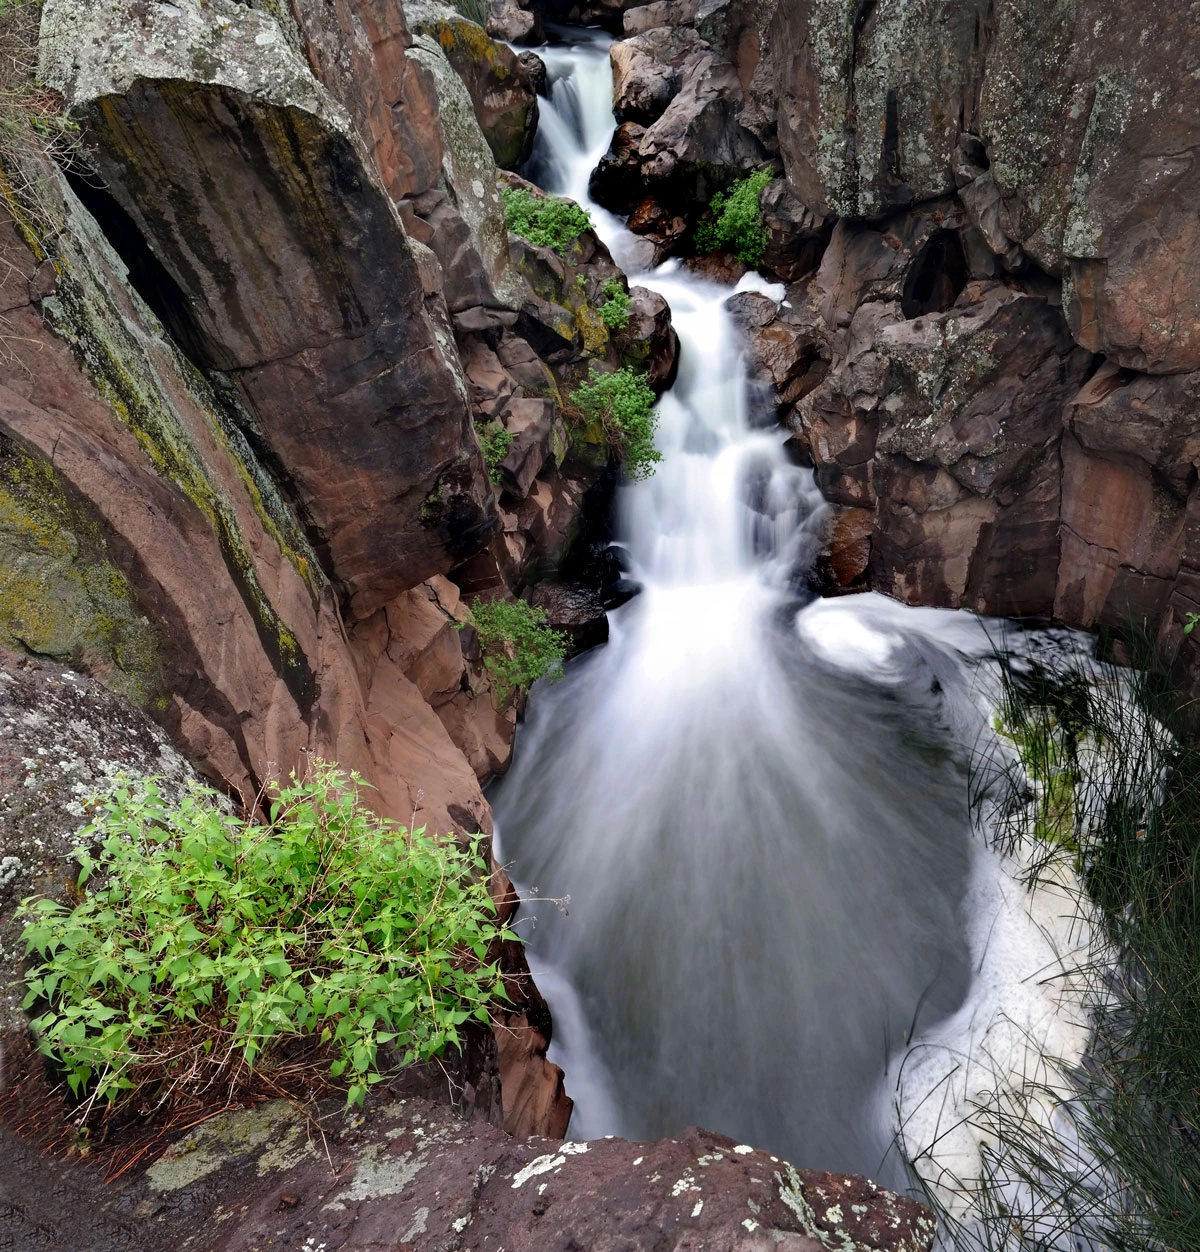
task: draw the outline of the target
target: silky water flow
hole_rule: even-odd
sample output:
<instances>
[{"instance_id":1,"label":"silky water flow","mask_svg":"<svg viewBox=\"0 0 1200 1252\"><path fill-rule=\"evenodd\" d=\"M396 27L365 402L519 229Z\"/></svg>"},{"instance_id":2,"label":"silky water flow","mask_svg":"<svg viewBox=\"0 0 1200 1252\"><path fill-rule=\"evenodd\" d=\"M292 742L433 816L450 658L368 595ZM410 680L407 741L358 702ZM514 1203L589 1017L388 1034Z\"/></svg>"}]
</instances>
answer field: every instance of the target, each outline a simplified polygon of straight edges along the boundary
<instances>
[{"instance_id":1,"label":"silky water flow","mask_svg":"<svg viewBox=\"0 0 1200 1252\"><path fill-rule=\"evenodd\" d=\"M820 602L803 585L819 536L821 502L810 473L788 461L782 430L753 419L738 333L724 305L733 290L669 265L630 278L667 298L682 345L678 381L658 404L660 464L651 480L619 490L617 539L641 594L610 615L610 642L569 664L562 682L537 684L518 735L512 769L491 791L501 854L526 898L518 925L555 1021L554 1050L576 1104L570 1135L652 1138L700 1124L811 1167L866 1173L895 1187L907 1185L886 1106L888 1065L918 1028L929 1028L958 1010L970 985L971 961L960 904L967 896L973 855L962 739L976 710L957 642L978 649L977 627L900 609L874 596ZM588 178L614 130L607 38L573 31L574 44L542 49L551 80L531 172L543 188L584 203L617 261L634 273L646 244L588 198Z\"/></svg>"}]
</instances>

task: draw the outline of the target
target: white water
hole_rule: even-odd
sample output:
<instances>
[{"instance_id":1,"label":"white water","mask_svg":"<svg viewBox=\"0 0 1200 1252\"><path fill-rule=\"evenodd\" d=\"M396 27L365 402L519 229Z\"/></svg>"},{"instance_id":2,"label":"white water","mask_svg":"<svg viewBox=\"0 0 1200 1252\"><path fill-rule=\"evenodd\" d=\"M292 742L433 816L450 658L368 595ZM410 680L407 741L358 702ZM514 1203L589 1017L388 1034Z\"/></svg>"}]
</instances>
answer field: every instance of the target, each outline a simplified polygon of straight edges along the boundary
<instances>
[{"instance_id":1,"label":"white water","mask_svg":"<svg viewBox=\"0 0 1200 1252\"><path fill-rule=\"evenodd\" d=\"M754 429L736 330L723 306L731 291L674 267L634 276L645 246L586 196L588 175L610 142L613 125L607 43L601 36L570 48L543 50L552 81L532 174L547 190L571 196L590 209L598 230L632 281L667 297L683 345L678 382L658 406L662 463L649 483L622 488L618 530L632 575L645 589L635 600L610 615L611 642L570 665L564 682L538 686L520 732L511 774L493 791L501 851L524 890L571 901L525 909L531 963L556 1019L553 1055L577 1103L570 1133L583 1139L611 1133L647 1138L702 1124L814 1167L863 1172L897 1186L906 1184L898 1155L891 1149L898 1064L914 1034L952 1054L987 1025L988 995L1005 975L1017 980L1047 963L1043 932L1012 905L995 903L996 858L971 839L963 749L985 726L967 659L991 648L980 623L965 615L905 609L874 596L813 603L802 581L819 529L819 497L810 474L788 463L779 430ZM936 1066L899 1096L906 1117L945 1079ZM997 926L1007 945L1000 973L988 928ZM926 1146L910 1117L909 1146Z\"/></svg>"}]
</instances>

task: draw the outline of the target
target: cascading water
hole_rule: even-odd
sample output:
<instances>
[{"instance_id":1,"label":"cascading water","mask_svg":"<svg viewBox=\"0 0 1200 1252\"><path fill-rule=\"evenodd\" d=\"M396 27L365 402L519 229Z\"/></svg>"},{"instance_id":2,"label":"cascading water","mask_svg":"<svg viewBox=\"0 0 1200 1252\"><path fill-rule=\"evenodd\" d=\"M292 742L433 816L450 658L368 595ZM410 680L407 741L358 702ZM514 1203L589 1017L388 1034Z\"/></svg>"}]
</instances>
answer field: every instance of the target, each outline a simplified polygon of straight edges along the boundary
<instances>
[{"instance_id":1,"label":"cascading water","mask_svg":"<svg viewBox=\"0 0 1200 1252\"><path fill-rule=\"evenodd\" d=\"M610 615L610 643L569 665L564 682L534 691L509 774L492 792L499 846L525 892L571 900L565 909L546 902L525 910L530 961L555 1016L555 1049L577 1103L571 1134L655 1137L698 1123L810 1165L863 1173L903 1187L884 1086L889 1063L916 1031L929 1030L959 1010L972 976L963 907L979 858L971 839L961 744L979 716L956 643L977 652L987 644L971 620L903 610L871 596L823 604L801 589L821 507L811 474L788 463L780 431L753 428L737 332L723 304L732 290L665 266L633 280L666 296L683 346L678 381L658 405L661 464L652 480L620 490L618 535L642 594ZM634 269L644 244L587 198L587 178L613 133L607 39L589 33L573 47L543 49L551 81L532 172L545 189L585 203L618 262Z\"/></svg>"}]
</instances>

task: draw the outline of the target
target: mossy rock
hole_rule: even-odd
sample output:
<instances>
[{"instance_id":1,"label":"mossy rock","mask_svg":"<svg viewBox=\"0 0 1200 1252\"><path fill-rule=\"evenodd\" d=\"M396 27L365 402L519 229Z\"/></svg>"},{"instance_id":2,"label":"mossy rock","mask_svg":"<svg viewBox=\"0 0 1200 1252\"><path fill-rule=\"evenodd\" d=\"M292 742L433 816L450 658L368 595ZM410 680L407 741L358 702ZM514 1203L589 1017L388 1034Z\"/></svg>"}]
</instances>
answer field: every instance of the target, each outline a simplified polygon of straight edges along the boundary
<instances>
[{"instance_id":1,"label":"mossy rock","mask_svg":"<svg viewBox=\"0 0 1200 1252\"><path fill-rule=\"evenodd\" d=\"M133 588L123 572L109 559L104 532L82 503L76 500L48 463L9 438L0 435L0 643L96 674L114 691L141 708L149 708L161 698L164 690L156 631L139 610Z\"/></svg>"}]
</instances>

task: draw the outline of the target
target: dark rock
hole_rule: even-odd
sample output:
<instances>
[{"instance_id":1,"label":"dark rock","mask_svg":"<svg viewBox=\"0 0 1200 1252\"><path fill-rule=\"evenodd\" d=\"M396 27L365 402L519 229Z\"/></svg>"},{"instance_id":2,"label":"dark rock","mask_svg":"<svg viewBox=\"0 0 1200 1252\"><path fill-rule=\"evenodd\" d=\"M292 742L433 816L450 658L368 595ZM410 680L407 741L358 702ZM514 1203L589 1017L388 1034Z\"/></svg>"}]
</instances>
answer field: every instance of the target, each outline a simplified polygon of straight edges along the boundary
<instances>
[{"instance_id":1,"label":"dark rock","mask_svg":"<svg viewBox=\"0 0 1200 1252\"><path fill-rule=\"evenodd\" d=\"M1192 150L1200 104L1200 14L1165 0L1116 9L1105 0L1032 6L1013 0L997 4L971 0L945 12L891 0L860 8L862 21L847 22L841 10L814 0L777 7L769 37L781 150L790 183L801 201L817 214L875 218L958 189L992 251L1012 269L1025 255L1064 280L1063 302L1078 342L1123 366L1160 374L1200 368L1200 274L1190 262L1200 244L1195 206L1200 169L1179 154Z\"/></svg>"},{"instance_id":2,"label":"dark rock","mask_svg":"<svg viewBox=\"0 0 1200 1252\"><path fill-rule=\"evenodd\" d=\"M660 294L640 286L631 288L629 292L632 302L630 321L625 333L630 345L624 352L626 362L643 371L651 387L660 394L674 384L679 362L679 338L672 325L669 305Z\"/></svg>"},{"instance_id":3,"label":"dark rock","mask_svg":"<svg viewBox=\"0 0 1200 1252\"><path fill-rule=\"evenodd\" d=\"M676 1138L643 1145L610 1138L587 1143L545 1139L515 1140L485 1122L463 1122L447 1107L414 1098L374 1102L364 1114L324 1106L310 1122L283 1100L225 1115L191 1130L147 1168L130 1171L106 1188L98 1171L18 1157L28 1198L16 1208L18 1237L31 1236L40 1218L40 1237L66 1238L77 1252L246 1252L262 1246L396 1249L534 1252L575 1246L597 1252L650 1247L670 1252L709 1246L727 1252L817 1252L834 1245L866 1252L927 1252L933 1237L933 1218L920 1206L858 1178L806 1171L720 1135L689 1129ZM36 1195L54 1177L55 1208L37 1204Z\"/></svg>"},{"instance_id":4,"label":"dark rock","mask_svg":"<svg viewBox=\"0 0 1200 1252\"><path fill-rule=\"evenodd\" d=\"M608 621L600 595L591 588L579 585L549 582L538 583L533 594L533 605L546 611L548 624L566 635L570 642L569 655L573 656L605 643L609 636Z\"/></svg>"},{"instance_id":5,"label":"dark rock","mask_svg":"<svg viewBox=\"0 0 1200 1252\"><path fill-rule=\"evenodd\" d=\"M383 187L302 60L288 47L272 17L222 0L204 10L202 26L191 26L187 10L160 7L144 20L131 10L126 18L60 0L53 13L47 76L86 125L91 150L108 186L177 285L206 365L234 375L251 413L298 498L331 576L344 586L353 613L359 617L483 544L494 525L490 489L470 431L470 415L457 384L458 363L449 356L428 313L416 259Z\"/></svg>"}]
</instances>

